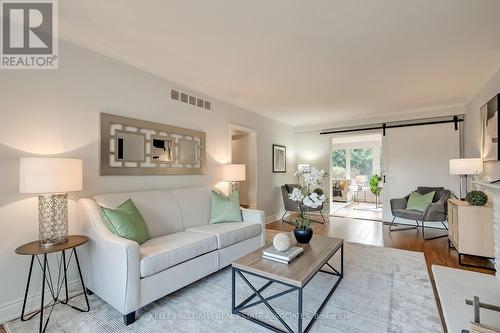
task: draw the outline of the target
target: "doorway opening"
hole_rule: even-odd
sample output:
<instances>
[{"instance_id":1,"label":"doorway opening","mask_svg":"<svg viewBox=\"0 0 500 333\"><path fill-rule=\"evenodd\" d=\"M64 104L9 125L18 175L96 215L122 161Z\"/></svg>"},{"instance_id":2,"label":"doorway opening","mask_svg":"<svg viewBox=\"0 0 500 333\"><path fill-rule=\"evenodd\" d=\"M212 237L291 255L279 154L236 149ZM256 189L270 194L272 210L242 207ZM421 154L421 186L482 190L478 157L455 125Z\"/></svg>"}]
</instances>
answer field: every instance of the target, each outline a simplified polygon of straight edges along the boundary
<instances>
[{"instance_id":1,"label":"doorway opening","mask_svg":"<svg viewBox=\"0 0 500 333\"><path fill-rule=\"evenodd\" d=\"M382 186L383 165L382 160L382 133L370 133L368 134L355 134L336 136L331 138L330 171L331 194L330 205L330 215L341 217L382 221L383 215L382 203L380 197Z\"/></svg>"},{"instance_id":2,"label":"doorway opening","mask_svg":"<svg viewBox=\"0 0 500 333\"><path fill-rule=\"evenodd\" d=\"M233 124L230 124L229 128L229 132L231 147L231 163L236 164L245 164L245 181L239 183L239 191L240 204L244 207L256 209L257 207L257 134L256 130L249 128Z\"/></svg>"}]
</instances>

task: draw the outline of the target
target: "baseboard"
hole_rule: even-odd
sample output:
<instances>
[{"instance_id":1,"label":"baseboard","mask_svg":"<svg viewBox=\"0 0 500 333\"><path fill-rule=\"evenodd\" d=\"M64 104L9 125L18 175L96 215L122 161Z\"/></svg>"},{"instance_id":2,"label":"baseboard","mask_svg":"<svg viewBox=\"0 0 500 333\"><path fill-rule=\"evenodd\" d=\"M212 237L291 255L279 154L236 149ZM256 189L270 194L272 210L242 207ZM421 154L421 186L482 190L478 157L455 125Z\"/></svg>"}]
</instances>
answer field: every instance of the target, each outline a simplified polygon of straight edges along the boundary
<instances>
[{"instance_id":1,"label":"baseboard","mask_svg":"<svg viewBox=\"0 0 500 333\"><path fill-rule=\"evenodd\" d=\"M23 298L22 298L12 302L0 305L0 323L2 324L15 319L19 318L22 310ZM29 296L28 296L25 313L29 313L39 309L41 300L41 291ZM68 283L69 296L71 297L78 294L82 292L81 285L79 280L75 280ZM48 301L52 298L49 290L45 294L44 299ZM61 290L61 294L64 292Z\"/></svg>"},{"instance_id":2,"label":"baseboard","mask_svg":"<svg viewBox=\"0 0 500 333\"><path fill-rule=\"evenodd\" d=\"M284 213L284 211L268 216L266 216L266 224L268 224L275 221L280 220L281 222L281 219ZM287 217L294 213L292 212L287 212L284 217L286 218Z\"/></svg>"},{"instance_id":3,"label":"baseboard","mask_svg":"<svg viewBox=\"0 0 500 333\"><path fill-rule=\"evenodd\" d=\"M266 217L266 224L273 223L271 222L277 221L281 221L282 215L283 217L284 212L282 212L280 213L274 214ZM286 220L289 217L294 214L296 214L296 212L292 212L288 211L284 216L283 218ZM328 220L329 216L329 212L328 211L324 211L322 212L326 220ZM315 214L319 215L319 212L312 212L309 214Z\"/></svg>"}]
</instances>

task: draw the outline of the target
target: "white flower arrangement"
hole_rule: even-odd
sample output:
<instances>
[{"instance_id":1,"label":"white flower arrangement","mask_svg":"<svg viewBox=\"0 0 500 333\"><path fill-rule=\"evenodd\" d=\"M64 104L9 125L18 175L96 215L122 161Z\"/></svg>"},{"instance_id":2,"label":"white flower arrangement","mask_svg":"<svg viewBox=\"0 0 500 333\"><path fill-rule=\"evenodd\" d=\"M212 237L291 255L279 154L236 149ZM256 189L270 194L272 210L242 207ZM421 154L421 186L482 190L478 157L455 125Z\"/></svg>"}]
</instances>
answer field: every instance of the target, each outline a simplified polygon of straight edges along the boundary
<instances>
[{"instance_id":1,"label":"white flower arrangement","mask_svg":"<svg viewBox=\"0 0 500 333\"><path fill-rule=\"evenodd\" d=\"M301 202L304 198L304 196L299 188L294 188L291 194L289 194L289 198L292 200L297 202Z\"/></svg>"},{"instance_id":2,"label":"white flower arrangement","mask_svg":"<svg viewBox=\"0 0 500 333\"><path fill-rule=\"evenodd\" d=\"M320 187L322 179L326 176L325 170L319 170L313 167L308 168L302 168L294 174L299 177L299 184L302 177L302 185L299 185L299 188L294 188L291 194L289 194L289 198L297 203L301 208L301 214L298 219L294 221L296 225L299 229L310 229L310 220L305 216L308 212L308 209L303 209L304 206L315 209L322 206L326 199ZM311 191L312 187L315 189Z\"/></svg>"}]
</instances>

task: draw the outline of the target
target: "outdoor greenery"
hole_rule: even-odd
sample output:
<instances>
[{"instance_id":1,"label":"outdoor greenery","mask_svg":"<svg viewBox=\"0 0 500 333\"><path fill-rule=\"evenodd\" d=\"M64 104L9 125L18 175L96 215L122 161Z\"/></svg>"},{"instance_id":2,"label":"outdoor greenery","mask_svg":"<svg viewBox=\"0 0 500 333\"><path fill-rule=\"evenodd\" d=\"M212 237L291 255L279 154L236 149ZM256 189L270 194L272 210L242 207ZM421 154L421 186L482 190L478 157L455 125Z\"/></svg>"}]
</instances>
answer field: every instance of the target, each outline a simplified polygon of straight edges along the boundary
<instances>
[{"instance_id":1,"label":"outdoor greenery","mask_svg":"<svg viewBox=\"0 0 500 333\"><path fill-rule=\"evenodd\" d=\"M342 179L346 178L346 150L334 150L332 154L332 174L334 178L338 179Z\"/></svg>"},{"instance_id":2,"label":"outdoor greenery","mask_svg":"<svg viewBox=\"0 0 500 333\"><path fill-rule=\"evenodd\" d=\"M357 148L350 150L350 177L353 178L357 175L364 175L371 176L373 171L373 148ZM332 174L334 178L346 178L347 158L347 151L343 149L341 150L334 150L332 154Z\"/></svg>"},{"instance_id":3,"label":"outdoor greenery","mask_svg":"<svg viewBox=\"0 0 500 333\"><path fill-rule=\"evenodd\" d=\"M366 175L371 176L373 169L373 150L370 148L362 148L358 149L351 149L351 178L356 175Z\"/></svg>"}]
</instances>

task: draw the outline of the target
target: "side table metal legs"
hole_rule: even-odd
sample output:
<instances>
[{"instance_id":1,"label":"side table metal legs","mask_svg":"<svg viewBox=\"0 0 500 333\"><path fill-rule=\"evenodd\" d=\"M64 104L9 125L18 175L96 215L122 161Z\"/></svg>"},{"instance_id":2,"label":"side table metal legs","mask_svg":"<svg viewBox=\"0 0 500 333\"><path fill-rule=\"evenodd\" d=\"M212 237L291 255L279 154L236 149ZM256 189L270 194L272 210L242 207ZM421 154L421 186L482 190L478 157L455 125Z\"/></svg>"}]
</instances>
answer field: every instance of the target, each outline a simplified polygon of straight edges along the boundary
<instances>
[{"instance_id":1,"label":"side table metal legs","mask_svg":"<svg viewBox=\"0 0 500 333\"><path fill-rule=\"evenodd\" d=\"M66 257L65 250L62 250L60 257L57 261L58 265L57 272L57 280L53 280L51 270L47 260L47 253L43 254L43 264L38 255L34 253L31 257L31 260L23 303L21 316L21 320L25 321L29 320L38 314L40 315L39 333L45 332L53 310L54 306L59 303L67 305L81 312L88 312L90 307L82 274L77 254L76 249L72 247L70 256L68 261L66 261ZM68 291L67 270L73 256L74 256L77 267L81 284L87 307L84 309L79 308L68 303L69 299ZM42 279L41 302L40 309L30 314L26 318L25 315L26 305L35 259L36 259L42 271ZM46 306L45 304L45 292L46 284L50 292L52 299ZM59 297L64 284L65 292L65 299L61 300ZM47 319L44 322L44 309L50 307Z\"/></svg>"}]
</instances>

